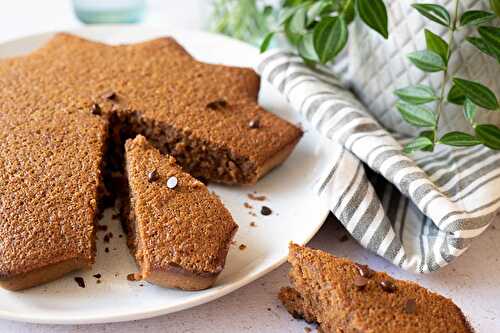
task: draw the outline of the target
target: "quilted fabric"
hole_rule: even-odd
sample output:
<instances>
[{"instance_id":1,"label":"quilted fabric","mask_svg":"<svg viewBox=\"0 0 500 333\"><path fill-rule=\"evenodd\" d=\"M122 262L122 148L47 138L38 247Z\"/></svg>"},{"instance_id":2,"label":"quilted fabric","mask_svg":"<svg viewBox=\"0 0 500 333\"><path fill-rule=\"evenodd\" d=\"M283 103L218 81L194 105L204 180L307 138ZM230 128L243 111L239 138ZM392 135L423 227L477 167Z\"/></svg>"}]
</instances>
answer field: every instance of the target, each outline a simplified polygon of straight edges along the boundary
<instances>
[{"instance_id":1,"label":"quilted fabric","mask_svg":"<svg viewBox=\"0 0 500 333\"><path fill-rule=\"evenodd\" d=\"M358 21L353 25L349 52L350 64L348 78L350 85L371 113L388 129L411 135L417 134L419 129L405 123L395 107L397 99L393 94L394 90L413 84L428 84L438 91L442 78L442 73L424 73L411 64L406 57L409 52L425 49L424 27L448 40L447 29L421 16L411 5L417 1L386 0L389 11L390 36L388 40L384 40L377 34ZM464 40L471 33L465 29L455 33L454 41L455 49L450 64L450 75L479 81L491 88L500 97L500 65L492 58L483 54ZM466 120L460 107L448 105L442 115L440 125L441 131L459 130L470 131L472 127ZM473 9L487 9L487 0L460 0L461 11ZM500 112L489 112L482 109L478 114L478 122L489 122L500 125ZM441 0L439 1L425 1L444 4L452 13L453 0Z\"/></svg>"}]
</instances>

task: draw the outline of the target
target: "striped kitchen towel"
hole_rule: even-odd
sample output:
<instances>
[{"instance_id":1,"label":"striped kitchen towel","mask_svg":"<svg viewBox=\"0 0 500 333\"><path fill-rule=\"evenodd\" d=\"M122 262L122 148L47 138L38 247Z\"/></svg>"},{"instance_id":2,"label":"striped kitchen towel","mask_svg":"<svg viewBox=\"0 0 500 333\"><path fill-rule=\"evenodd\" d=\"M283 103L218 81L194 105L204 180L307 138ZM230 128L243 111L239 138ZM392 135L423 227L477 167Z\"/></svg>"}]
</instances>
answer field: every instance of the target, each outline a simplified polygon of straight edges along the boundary
<instances>
[{"instance_id":1,"label":"striped kitchen towel","mask_svg":"<svg viewBox=\"0 0 500 333\"><path fill-rule=\"evenodd\" d=\"M315 192L329 203L331 211L360 244L404 269L422 273L435 271L449 263L467 249L471 241L486 229L500 209L500 154L483 146L456 149L446 147L435 152L409 156L403 153L400 139L383 129L354 96L328 69L319 67L314 70L304 65L300 58L290 52L281 50L270 50L262 55L257 68L263 79L269 81L308 122L321 134L330 139L336 148L334 162L326 170L315 187Z\"/></svg>"}]
</instances>

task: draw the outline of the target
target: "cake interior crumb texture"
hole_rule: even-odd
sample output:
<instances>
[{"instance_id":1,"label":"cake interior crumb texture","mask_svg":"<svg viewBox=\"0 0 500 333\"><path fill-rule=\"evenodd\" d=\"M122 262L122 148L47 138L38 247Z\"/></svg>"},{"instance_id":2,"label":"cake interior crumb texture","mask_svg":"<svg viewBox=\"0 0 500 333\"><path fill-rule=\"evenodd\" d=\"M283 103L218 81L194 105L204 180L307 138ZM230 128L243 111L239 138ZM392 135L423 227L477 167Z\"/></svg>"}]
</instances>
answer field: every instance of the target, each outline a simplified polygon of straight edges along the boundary
<instances>
[{"instance_id":1,"label":"cake interior crumb texture","mask_svg":"<svg viewBox=\"0 0 500 333\"><path fill-rule=\"evenodd\" d=\"M253 70L198 62L172 38L163 38L132 45L111 46L87 40L68 34L57 34L44 46L28 55L0 61L0 286L8 289L19 290L55 279L70 271L91 266L95 256L94 224L109 193L104 185L113 184L111 175L122 170L125 140L141 133L162 152L173 156L184 170L196 177L227 184L252 184L286 159L302 135L302 130L257 106L259 79Z\"/></svg>"},{"instance_id":2,"label":"cake interior crumb texture","mask_svg":"<svg viewBox=\"0 0 500 333\"><path fill-rule=\"evenodd\" d=\"M289 261L292 267L289 275L292 286L280 289L279 297L286 309L295 317L319 324L319 331L325 333L352 333L357 332L384 333L469 333L474 332L461 311L451 300L430 291L412 282L393 279L385 273L372 271L366 266L356 264L346 259L338 258L322 251L290 244ZM383 288L389 285L394 288Z\"/></svg>"}]
</instances>

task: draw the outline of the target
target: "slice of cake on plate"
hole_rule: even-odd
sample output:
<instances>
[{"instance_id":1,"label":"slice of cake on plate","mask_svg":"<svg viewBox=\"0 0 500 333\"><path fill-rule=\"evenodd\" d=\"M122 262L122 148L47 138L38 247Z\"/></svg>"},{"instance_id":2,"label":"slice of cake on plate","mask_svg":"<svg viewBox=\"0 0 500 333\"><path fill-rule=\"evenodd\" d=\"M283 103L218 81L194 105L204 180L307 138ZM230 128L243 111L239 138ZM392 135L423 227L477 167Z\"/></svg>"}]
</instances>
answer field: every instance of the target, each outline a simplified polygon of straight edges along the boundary
<instances>
[{"instance_id":1,"label":"slice of cake on plate","mask_svg":"<svg viewBox=\"0 0 500 333\"><path fill-rule=\"evenodd\" d=\"M469 333L473 332L460 309L450 300L409 281L396 280L382 272L376 272L364 265L360 265L345 259L335 257L322 251L290 244L289 260L292 266L289 276L293 287L283 288L278 296L286 308L294 317L303 318L308 321L318 323L321 333L349 333L360 332L383 333Z\"/></svg>"},{"instance_id":2,"label":"slice of cake on plate","mask_svg":"<svg viewBox=\"0 0 500 333\"><path fill-rule=\"evenodd\" d=\"M205 185L182 170L171 156L163 155L140 135L133 139L128 140L125 145L126 173L128 180L128 190L122 198L122 216L128 235L128 243L139 267L142 279L160 286L190 290L201 290L212 286L220 272L223 270L230 243L237 227L230 214L216 195L210 193Z\"/></svg>"}]
</instances>

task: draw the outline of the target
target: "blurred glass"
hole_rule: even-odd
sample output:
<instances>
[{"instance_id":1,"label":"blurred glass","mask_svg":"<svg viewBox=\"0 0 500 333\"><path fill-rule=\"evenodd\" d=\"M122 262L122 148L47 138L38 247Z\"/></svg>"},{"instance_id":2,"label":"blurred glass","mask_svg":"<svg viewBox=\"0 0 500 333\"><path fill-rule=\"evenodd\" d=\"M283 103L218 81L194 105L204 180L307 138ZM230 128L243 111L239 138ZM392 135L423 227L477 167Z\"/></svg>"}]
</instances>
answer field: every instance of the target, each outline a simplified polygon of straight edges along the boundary
<instances>
[{"instance_id":1,"label":"blurred glass","mask_svg":"<svg viewBox=\"0 0 500 333\"><path fill-rule=\"evenodd\" d=\"M146 0L73 0L73 5L76 16L83 22L89 24L122 23L136 23L142 20L146 6Z\"/></svg>"}]
</instances>

